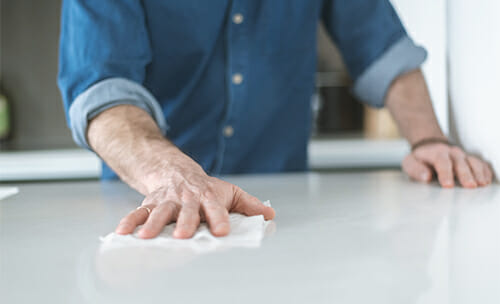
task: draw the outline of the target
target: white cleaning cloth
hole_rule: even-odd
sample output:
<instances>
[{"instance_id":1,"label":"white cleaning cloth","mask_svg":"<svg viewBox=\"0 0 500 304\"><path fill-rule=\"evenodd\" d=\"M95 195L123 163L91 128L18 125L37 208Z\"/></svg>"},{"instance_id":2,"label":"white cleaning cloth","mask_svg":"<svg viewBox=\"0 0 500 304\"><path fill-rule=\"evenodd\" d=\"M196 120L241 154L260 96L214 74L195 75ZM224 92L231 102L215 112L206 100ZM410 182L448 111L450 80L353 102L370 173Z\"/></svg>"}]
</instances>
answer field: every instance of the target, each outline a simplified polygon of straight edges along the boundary
<instances>
[{"instance_id":1,"label":"white cleaning cloth","mask_svg":"<svg viewBox=\"0 0 500 304\"><path fill-rule=\"evenodd\" d=\"M19 191L17 187L0 187L0 200L1 200L10 196L17 194Z\"/></svg>"},{"instance_id":2,"label":"white cleaning cloth","mask_svg":"<svg viewBox=\"0 0 500 304\"><path fill-rule=\"evenodd\" d=\"M231 229L229 235L222 237L216 237L211 234L206 223L202 223L191 239L177 239L172 236L175 229L175 223L166 226L159 236L153 239L140 239L137 235L138 228L135 233L130 235L120 235L115 233L111 233L106 236L101 238L102 243L101 250L113 249L125 247L151 247L174 248L188 248L200 253L208 252L231 247L259 247L264 236L267 225L267 223L262 215L256 216L247 216L234 213L230 215L230 225ZM269 200L263 203L270 207Z\"/></svg>"}]
</instances>

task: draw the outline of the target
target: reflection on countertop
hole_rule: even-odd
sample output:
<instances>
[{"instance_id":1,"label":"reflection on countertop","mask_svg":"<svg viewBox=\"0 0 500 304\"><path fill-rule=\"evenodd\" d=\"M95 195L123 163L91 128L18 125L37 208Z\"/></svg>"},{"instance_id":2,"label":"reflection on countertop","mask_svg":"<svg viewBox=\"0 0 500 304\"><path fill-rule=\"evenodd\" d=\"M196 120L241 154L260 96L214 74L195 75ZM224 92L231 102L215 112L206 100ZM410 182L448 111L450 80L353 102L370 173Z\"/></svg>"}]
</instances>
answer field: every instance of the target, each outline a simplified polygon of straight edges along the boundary
<instances>
[{"instance_id":1,"label":"reflection on countertop","mask_svg":"<svg viewBox=\"0 0 500 304\"><path fill-rule=\"evenodd\" d=\"M277 213L275 221L278 228L275 233L263 239L261 248L236 248L199 255L186 250L126 249L103 255L99 252L99 236L111 231L122 216L137 206L142 197L121 183L80 182L76 183L51 183L20 185L20 193L0 203L2 231L0 242L2 253L1 300L6 303L35 301L42 298L52 298L54 303L97 303L132 303L166 300L177 303L217 302L222 303L288 302L321 303L500 303L500 188L498 184L476 190L439 188L436 184L426 185L411 182L398 170L360 173L259 175L247 176L229 176L224 178L260 198L271 200ZM32 286L29 293L23 292L26 286Z\"/></svg>"}]
</instances>

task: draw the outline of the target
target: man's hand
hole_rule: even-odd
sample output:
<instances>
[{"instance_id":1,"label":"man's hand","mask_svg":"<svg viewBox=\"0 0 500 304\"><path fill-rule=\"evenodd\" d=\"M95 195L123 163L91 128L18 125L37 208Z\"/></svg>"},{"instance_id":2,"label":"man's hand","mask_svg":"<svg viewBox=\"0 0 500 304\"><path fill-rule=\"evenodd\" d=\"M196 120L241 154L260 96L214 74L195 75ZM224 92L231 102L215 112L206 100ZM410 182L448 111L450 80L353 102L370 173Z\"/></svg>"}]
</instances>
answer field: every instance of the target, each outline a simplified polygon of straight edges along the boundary
<instances>
[{"instance_id":1,"label":"man's hand","mask_svg":"<svg viewBox=\"0 0 500 304\"><path fill-rule=\"evenodd\" d=\"M128 234L133 232L137 226L144 224L138 235L143 238L152 238L158 235L168 223L178 222L173 236L180 238L188 238L192 236L202 221L206 221L212 233L217 236L224 236L230 232L228 212L236 212L248 215L264 215L266 221L274 218L275 213L273 209L264 205L256 198L248 194L236 186L216 178L208 176L196 162L182 152L172 143L163 137L155 122L146 112L135 106L123 105L111 108L101 113L90 122L87 135L90 146L125 182L145 196L142 207L131 212L122 219L115 231L120 234Z\"/></svg>"},{"instance_id":2,"label":"man's hand","mask_svg":"<svg viewBox=\"0 0 500 304\"><path fill-rule=\"evenodd\" d=\"M492 181L493 175L491 168L487 163L476 157L467 154L461 149L455 146L451 146L441 143L434 143L421 146L416 149L403 160L402 166L404 171L414 180L427 183L431 181L434 173L436 173L439 182L442 187L449 188L454 187L455 176L464 188L472 188L489 185Z\"/></svg>"},{"instance_id":3,"label":"man's hand","mask_svg":"<svg viewBox=\"0 0 500 304\"><path fill-rule=\"evenodd\" d=\"M476 157L467 154L460 148L441 143L421 145L405 158L402 165L405 172L412 178L418 181L429 182L435 172L442 187L453 187L456 177L463 187L470 188L487 185L492 182L493 174L491 168L483 161ZM447 141L437 121L424 77L420 70L416 70L397 78L391 86L387 95L386 104L397 123L400 131L408 140L411 146L430 138Z\"/></svg>"},{"instance_id":4,"label":"man's hand","mask_svg":"<svg viewBox=\"0 0 500 304\"><path fill-rule=\"evenodd\" d=\"M186 157L181 165L177 162L176 167L169 170L161 170L160 176L154 178L160 186L148 194L141 205L151 210L151 215L144 207L133 211L123 218L116 229L117 234L131 234L137 226L144 224L137 234L142 238L154 238L163 230L164 226L172 222L177 221L174 237L179 238L189 238L193 236L201 221L206 221L213 235L218 236L225 236L230 232L229 212L236 212L250 216L263 214L266 220L273 219L275 214L273 209L262 204L259 199L248 194L238 187L222 180L206 175L200 167L191 160Z\"/></svg>"}]
</instances>

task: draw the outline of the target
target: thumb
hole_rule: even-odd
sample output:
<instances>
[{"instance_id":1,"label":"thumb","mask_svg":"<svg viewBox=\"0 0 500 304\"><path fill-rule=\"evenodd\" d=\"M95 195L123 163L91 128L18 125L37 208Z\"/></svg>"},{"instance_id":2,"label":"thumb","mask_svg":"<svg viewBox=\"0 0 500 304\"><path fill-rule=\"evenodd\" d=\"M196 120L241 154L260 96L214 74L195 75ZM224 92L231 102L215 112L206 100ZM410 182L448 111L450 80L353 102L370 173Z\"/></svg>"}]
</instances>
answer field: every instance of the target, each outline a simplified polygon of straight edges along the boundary
<instances>
[{"instance_id":1,"label":"thumb","mask_svg":"<svg viewBox=\"0 0 500 304\"><path fill-rule=\"evenodd\" d=\"M430 168L424 163L420 161L412 154L406 156L402 164L403 169L409 177L417 181L423 182L427 183L431 181L432 177L432 172Z\"/></svg>"},{"instance_id":2,"label":"thumb","mask_svg":"<svg viewBox=\"0 0 500 304\"><path fill-rule=\"evenodd\" d=\"M273 208L266 206L257 198L247 193L238 187L236 187L234 198L235 198L233 205L232 211L243 214L249 216L263 215L266 220L272 220L275 216L275 212Z\"/></svg>"}]
</instances>

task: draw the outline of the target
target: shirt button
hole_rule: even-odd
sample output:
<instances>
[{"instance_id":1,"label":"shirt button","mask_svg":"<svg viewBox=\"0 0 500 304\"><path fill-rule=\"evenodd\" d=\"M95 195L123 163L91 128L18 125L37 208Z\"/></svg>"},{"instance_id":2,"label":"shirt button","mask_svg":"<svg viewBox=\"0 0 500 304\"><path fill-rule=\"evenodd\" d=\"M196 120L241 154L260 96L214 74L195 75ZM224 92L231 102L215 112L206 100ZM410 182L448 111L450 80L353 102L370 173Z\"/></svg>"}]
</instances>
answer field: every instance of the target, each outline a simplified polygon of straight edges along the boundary
<instances>
[{"instance_id":1,"label":"shirt button","mask_svg":"<svg viewBox=\"0 0 500 304\"><path fill-rule=\"evenodd\" d=\"M233 16L233 22L236 24L241 24L243 22L244 18L242 14L238 13Z\"/></svg>"},{"instance_id":2,"label":"shirt button","mask_svg":"<svg viewBox=\"0 0 500 304\"><path fill-rule=\"evenodd\" d=\"M224 136L228 138L233 136L234 132L234 128L231 126L230 125L226 126L223 130L223 132Z\"/></svg>"},{"instance_id":3,"label":"shirt button","mask_svg":"<svg viewBox=\"0 0 500 304\"><path fill-rule=\"evenodd\" d=\"M243 76L241 74L237 73L235 74L234 74L232 78L232 82L237 85L241 84L243 81Z\"/></svg>"}]
</instances>

